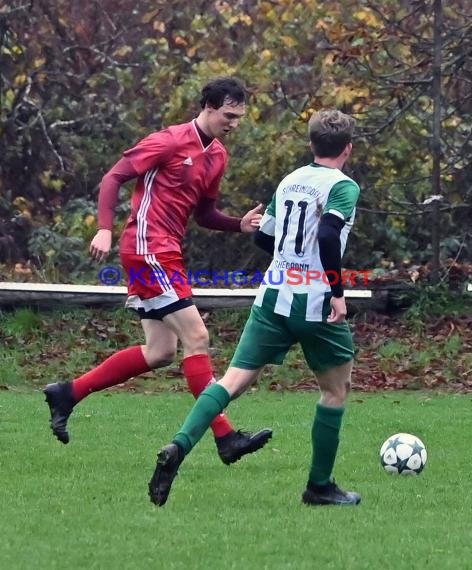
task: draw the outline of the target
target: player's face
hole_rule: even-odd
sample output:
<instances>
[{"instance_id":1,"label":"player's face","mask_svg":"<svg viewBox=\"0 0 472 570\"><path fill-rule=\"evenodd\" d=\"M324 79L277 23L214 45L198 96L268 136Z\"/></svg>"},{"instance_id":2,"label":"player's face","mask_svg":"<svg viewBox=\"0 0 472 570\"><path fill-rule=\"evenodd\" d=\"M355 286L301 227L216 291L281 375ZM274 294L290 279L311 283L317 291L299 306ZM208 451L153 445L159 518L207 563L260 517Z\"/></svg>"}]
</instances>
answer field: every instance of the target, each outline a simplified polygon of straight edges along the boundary
<instances>
[{"instance_id":1,"label":"player's face","mask_svg":"<svg viewBox=\"0 0 472 570\"><path fill-rule=\"evenodd\" d=\"M238 104L227 100L220 108L216 109L210 108L210 113L208 119L208 125L209 135L219 139L223 139L234 129L238 126L241 118L245 115L246 109L244 103Z\"/></svg>"}]
</instances>

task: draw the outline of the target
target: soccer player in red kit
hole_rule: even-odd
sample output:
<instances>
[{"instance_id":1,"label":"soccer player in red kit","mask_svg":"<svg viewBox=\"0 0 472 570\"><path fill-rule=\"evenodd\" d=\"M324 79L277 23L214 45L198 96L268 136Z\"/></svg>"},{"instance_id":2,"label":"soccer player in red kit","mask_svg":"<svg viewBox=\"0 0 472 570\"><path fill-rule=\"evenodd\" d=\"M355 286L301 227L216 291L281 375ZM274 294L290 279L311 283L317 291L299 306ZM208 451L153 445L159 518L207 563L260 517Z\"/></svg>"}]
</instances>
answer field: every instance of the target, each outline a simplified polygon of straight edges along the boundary
<instances>
[{"instance_id":1,"label":"soccer player in red kit","mask_svg":"<svg viewBox=\"0 0 472 570\"><path fill-rule=\"evenodd\" d=\"M100 262L105 260L111 248L114 213L121 185L129 180L138 179L131 199L131 212L120 240L120 257L128 276L128 297L125 306L139 313L146 343L118 351L92 370L70 382L49 384L44 390L51 415L50 425L54 435L64 444L70 442L66 424L74 406L91 393L113 386L156 368L167 366L175 359L178 339L183 347L183 371L191 391L196 398L211 383L215 381L208 351L209 343L208 332L200 315L192 300L192 293L183 262L182 243L188 220L192 214L199 225L213 230L253 232L259 227L261 205L239 218L228 216L216 209L220 183L227 164L227 152L221 141L236 127L245 113L246 93L243 84L235 78L225 77L211 80L202 90L199 116L190 122L172 126L151 134L132 148L124 152L122 157L102 179L98 203L98 231L91 243L90 252L93 258ZM221 413L211 424L220 458L228 465L264 446L273 434L269 428L255 433L235 431L225 414Z\"/></svg>"}]
</instances>

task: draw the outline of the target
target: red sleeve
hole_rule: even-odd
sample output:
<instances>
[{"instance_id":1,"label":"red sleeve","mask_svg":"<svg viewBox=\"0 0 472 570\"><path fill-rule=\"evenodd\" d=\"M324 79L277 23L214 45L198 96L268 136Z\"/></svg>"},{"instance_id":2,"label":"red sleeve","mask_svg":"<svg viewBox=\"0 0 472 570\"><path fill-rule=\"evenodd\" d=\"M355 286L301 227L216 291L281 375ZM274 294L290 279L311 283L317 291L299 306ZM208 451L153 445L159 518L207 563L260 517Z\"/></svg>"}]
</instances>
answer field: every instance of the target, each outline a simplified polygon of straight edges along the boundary
<instances>
[{"instance_id":1,"label":"red sleeve","mask_svg":"<svg viewBox=\"0 0 472 570\"><path fill-rule=\"evenodd\" d=\"M104 176L101 182L98 201L98 225L99 229L107 229L112 230L113 226L113 220L119 192L121 185L130 180L137 177L137 173L131 162L128 158L121 158Z\"/></svg>"},{"instance_id":2,"label":"red sleeve","mask_svg":"<svg viewBox=\"0 0 472 570\"><path fill-rule=\"evenodd\" d=\"M211 181L205 194L205 199L210 199L216 202L217 198L219 197L220 191L220 184L224 173L224 169L223 169L220 174Z\"/></svg>"},{"instance_id":3,"label":"red sleeve","mask_svg":"<svg viewBox=\"0 0 472 570\"><path fill-rule=\"evenodd\" d=\"M218 143L220 151L216 156L215 160L217 161L218 167L218 173L209 184L205 197L212 199L216 201L219 197L221 181L224 175L227 165L228 160L226 151L219 141L213 141Z\"/></svg>"},{"instance_id":4,"label":"red sleeve","mask_svg":"<svg viewBox=\"0 0 472 570\"><path fill-rule=\"evenodd\" d=\"M138 175L142 175L156 166L161 166L167 162L173 155L175 151L176 145L175 139L169 129L165 129L151 134L137 143L133 148L127 150L122 154L125 158L129 159Z\"/></svg>"},{"instance_id":5,"label":"red sleeve","mask_svg":"<svg viewBox=\"0 0 472 570\"><path fill-rule=\"evenodd\" d=\"M211 198L203 198L198 204L194 212L194 218L198 225L209 229L225 231L241 232L241 218L228 216L216 209L216 200Z\"/></svg>"}]
</instances>

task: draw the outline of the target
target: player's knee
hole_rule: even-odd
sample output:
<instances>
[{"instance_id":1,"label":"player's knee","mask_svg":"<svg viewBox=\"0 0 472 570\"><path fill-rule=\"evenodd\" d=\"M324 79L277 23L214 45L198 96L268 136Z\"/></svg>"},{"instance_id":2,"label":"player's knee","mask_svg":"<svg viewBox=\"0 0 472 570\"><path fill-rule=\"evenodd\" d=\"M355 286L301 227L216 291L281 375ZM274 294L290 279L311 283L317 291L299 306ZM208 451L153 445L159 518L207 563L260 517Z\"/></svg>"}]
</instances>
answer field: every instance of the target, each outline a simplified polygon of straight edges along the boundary
<instances>
[{"instance_id":1,"label":"player's knee","mask_svg":"<svg viewBox=\"0 0 472 570\"><path fill-rule=\"evenodd\" d=\"M202 326L187 333L184 338L181 339L184 349L185 353L192 353L207 352L209 345L209 335L207 329L203 326Z\"/></svg>"},{"instance_id":2,"label":"player's knee","mask_svg":"<svg viewBox=\"0 0 472 570\"><path fill-rule=\"evenodd\" d=\"M164 367L170 365L174 361L176 356L176 352L172 350L164 351L166 352L149 349L147 347L144 351L144 355L147 363L151 369L159 368Z\"/></svg>"},{"instance_id":3,"label":"player's knee","mask_svg":"<svg viewBox=\"0 0 472 570\"><path fill-rule=\"evenodd\" d=\"M349 383L347 382L345 383L341 382L328 387L321 390L322 396L322 403L330 407L344 407L349 391Z\"/></svg>"}]
</instances>

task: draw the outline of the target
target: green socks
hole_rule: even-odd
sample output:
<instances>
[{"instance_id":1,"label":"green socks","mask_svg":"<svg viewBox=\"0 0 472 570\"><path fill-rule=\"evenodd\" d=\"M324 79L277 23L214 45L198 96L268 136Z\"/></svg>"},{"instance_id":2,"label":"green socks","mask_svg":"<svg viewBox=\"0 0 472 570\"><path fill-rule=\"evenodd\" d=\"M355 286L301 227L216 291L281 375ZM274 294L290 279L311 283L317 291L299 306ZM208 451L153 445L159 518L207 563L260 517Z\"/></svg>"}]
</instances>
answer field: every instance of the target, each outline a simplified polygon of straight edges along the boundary
<instances>
[{"instance_id":1,"label":"green socks","mask_svg":"<svg viewBox=\"0 0 472 570\"><path fill-rule=\"evenodd\" d=\"M309 482L319 486L330 482L339 443L339 434L343 418L344 408L334 408L326 407L318 403L316 409L312 430L313 459L309 475ZM218 383L210 385L201 393L180 429L173 439L173 443L179 445L187 455L203 436L215 417L223 411L230 402L230 396L226 389Z\"/></svg>"},{"instance_id":2,"label":"green socks","mask_svg":"<svg viewBox=\"0 0 472 570\"><path fill-rule=\"evenodd\" d=\"M313 454L312 463L309 475L309 482L318 485L324 485L330 482L335 461L339 442L339 434L342 422L344 408L334 408L326 407L318 403L316 407L316 411L312 429L312 440Z\"/></svg>"},{"instance_id":3,"label":"green socks","mask_svg":"<svg viewBox=\"0 0 472 570\"><path fill-rule=\"evenodd\" d=\"M215 383L210 385L202 391L180 429L173 439L173 443L178 445L188 454L201 438L209 427L214 418L224 410L230 401L230 396L226 389L219 384Z\"/></svg>"}]
</instances>

